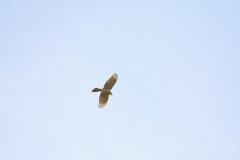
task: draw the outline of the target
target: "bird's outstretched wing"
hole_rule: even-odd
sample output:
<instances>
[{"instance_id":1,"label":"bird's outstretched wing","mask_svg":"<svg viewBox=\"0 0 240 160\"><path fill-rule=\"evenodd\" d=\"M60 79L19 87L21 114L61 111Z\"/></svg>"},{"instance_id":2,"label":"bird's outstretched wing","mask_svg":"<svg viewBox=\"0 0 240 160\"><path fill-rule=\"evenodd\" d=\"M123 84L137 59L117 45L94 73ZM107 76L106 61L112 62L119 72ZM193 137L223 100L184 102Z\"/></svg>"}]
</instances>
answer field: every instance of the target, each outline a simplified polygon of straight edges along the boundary
<instances>
[{"instance_id":1,"label":"bird's outstretched wing","mask_svg":"<svg viewBox=\"0 0 240 160\"><path fill-rule=\"evenodd\" d=\"M99 108L104 108L102 107L106 106L108 100L109 94L107 93L101 93L99 97Z\"/></svg>"},{"instance_id":2,"label":"bird's outstretched wing","mask_svg":"<svg viewBox=\"0 0 240 160\"><path fill-rule=\"evenodd\" d=\"M104 86L104 89L109 89L110 91L115 84L118 79L118 75L115 73L109 78L108 82L107 80Z\"/></svg>"}]
</instances>

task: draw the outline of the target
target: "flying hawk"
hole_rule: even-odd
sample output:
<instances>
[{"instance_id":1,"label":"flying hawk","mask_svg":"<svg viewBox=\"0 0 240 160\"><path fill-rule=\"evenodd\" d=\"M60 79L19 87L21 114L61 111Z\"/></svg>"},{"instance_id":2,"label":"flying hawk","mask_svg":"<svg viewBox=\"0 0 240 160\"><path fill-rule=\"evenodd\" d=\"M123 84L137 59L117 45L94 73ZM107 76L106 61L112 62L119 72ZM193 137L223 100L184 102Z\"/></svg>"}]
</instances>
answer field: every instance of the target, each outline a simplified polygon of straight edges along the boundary
<instances>
[{"instance_id":1,"label":"flying hawk","mask_svg":"<svg viewBox=\"0 0 240 160\"><path fill-rule=\"evenodd\" d=\"M118 79L118 76L115 72L106 82L103 88L104 89L95 88L91 91L94 92L101 92L100 96L99 97L99 108L104 108L102 107L106 106L108 99L109 95L113 95L111 91L111 90L115 84Z\"/></svg>"}]
</instances>

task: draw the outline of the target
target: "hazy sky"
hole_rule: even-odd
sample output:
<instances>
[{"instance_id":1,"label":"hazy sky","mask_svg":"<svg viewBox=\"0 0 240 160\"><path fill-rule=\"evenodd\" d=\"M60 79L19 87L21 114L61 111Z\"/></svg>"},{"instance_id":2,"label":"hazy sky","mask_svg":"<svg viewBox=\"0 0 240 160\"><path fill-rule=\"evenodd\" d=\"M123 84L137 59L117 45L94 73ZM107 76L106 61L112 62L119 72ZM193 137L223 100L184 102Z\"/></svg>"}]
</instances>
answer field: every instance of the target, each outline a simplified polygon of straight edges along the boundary
<instances>
[{"instance_id":1,"label":"hazy sky","mask_svg":"<svg viewBox=\"0 0 240 160\"><path fill-rule=\"evenodd\" d=\"M227 160L240 160L240 154L240 0L224 0L182 1L172 0L168 1L152 0L91 1L75 0L0 0L0 156L0 160ZM107 106L103 109L98 109L98 101L99 93L92 93L91 90L96 87L103 87L104 83L113 73L118 73L119 79L112 91L114 95L109 98Z\"/></svg>"}]
</instances>

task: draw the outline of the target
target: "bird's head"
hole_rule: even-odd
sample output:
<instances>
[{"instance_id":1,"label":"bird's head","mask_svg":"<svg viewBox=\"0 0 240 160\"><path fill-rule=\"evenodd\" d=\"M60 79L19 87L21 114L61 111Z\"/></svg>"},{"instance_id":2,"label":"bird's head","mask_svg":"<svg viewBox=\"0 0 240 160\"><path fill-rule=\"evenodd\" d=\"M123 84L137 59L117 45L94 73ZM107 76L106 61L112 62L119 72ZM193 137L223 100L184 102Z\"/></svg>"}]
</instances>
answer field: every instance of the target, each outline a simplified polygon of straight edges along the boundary
<instances>
[{"instance_id":1,"label":"bird's head","mask_svg":"<svg viewBox=\"0 0 240 160\"><path fill-rule=\"evenodd\" d=\"M108 94L113 95L111 91L108 92L110 93Z\"/></svg>"}]
</instances>

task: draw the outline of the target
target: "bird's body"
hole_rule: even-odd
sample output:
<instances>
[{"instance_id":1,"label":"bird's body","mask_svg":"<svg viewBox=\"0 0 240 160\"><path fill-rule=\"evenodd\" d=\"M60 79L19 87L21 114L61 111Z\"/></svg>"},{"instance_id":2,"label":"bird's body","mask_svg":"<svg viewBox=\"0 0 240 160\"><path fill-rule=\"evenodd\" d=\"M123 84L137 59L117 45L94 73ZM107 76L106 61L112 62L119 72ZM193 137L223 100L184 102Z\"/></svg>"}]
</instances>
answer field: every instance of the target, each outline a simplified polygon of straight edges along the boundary
<instances>
[{"instance_id":1,"label":"bird's body","mask_svg":"<svg viewBox=\"0 0 240 160\"><path fill-rule=\"evenodd\" d=\"M101 92L99 99L99 108L104 108L102 107L106 106L108 99L109 95L113 95L111 91L112 88L115 84L118 79L118 76L115 72L105 84L103 89L97 88L95 88L91 91L94 92Z\"/></svg>"},{"instance_id":2,"label":"bird's body","mask_svg":"<svg viewBox=\"0 0 240 160\"><path fill-rule=\"evenodd\" d=\"M96 88L91 91L93 92L97 92L106 93L112 95L112 94L111 90L107 89L102 89Z\"/></svg>"}]
</instances>

